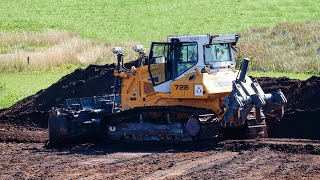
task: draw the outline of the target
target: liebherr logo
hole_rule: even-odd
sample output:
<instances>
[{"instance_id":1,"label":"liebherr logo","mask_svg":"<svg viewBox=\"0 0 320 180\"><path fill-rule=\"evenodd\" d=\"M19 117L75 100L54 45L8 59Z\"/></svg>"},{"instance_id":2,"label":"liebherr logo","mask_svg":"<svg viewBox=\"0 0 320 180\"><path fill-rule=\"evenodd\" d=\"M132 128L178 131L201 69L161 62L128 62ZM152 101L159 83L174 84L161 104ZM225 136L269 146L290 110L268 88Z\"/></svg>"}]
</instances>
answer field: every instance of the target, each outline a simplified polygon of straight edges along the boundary
<instances>
[{"instance_id":1,"label":"liebherr logo","mask_svg":"<svg viewBox=\"0 0 320 180\"><path fill-rule=\"evenodd\" d=\"M214 82L213 85L215 87L232 86L232 82L230 81L217 81L219 82Z\"/></svg>"}]
</instances>

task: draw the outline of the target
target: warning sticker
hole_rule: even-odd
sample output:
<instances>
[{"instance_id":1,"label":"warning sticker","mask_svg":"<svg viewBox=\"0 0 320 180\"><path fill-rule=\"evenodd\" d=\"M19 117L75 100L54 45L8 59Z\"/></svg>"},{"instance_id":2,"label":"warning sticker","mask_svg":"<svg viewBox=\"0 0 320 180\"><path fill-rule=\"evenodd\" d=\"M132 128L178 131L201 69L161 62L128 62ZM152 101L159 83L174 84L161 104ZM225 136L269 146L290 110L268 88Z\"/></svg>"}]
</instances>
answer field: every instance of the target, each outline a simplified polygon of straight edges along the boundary
<instances>
[{"instance_id":1,"label":"warning sticker","mask_svg":"<svg viewBox=\"0 0 320 180\"><path fill-rule=\"evenodd\" d=\"M195 85L195 87L194 92L195 96L203 96L203 85Z\"/></svg>"}]
</instances>

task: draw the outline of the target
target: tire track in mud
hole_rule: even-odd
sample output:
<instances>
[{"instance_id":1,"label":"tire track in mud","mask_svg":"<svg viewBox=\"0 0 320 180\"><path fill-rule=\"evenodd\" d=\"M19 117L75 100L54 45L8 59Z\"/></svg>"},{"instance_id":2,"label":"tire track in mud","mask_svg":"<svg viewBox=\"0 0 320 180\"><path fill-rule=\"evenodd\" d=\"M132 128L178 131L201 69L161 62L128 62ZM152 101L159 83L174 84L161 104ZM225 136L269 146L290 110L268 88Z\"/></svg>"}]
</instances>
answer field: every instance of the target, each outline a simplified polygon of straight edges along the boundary
<instances>
[{"instance_id":1,"label":"tire track in mud","mask_svg":"<svg viewBox=\"0 0 320 180\"><path fill-rule=\"evenodd\" d=\"M202 169L204 169L212 165L212 163L217 163L223 161L225 161L234 157L234 156L239 153L233 152L225 152L217 153L219 152L214 152L201 157L184 161L181 162L167 169L156 171L146 177L142 178L143 180L162 179L169 179L181 176L186 174L192 170L196 170L198 171Z\"/></svg>"},{"instance_id":2,"label":"tire track in mud","mask_svg":"<svg viewBox=\"0 0 320 180\"><path fill-rule=\"evenodd\" d=\"M122 168L125 163L136 162L138 158L139 159L148 158L148 157L154 155L151 153L139 153L121 152L119 153L115 153L109 154L103 157L90 158L83 161L73 163L69 166L64 169L64 171L68 173L68 177L76 179L83 178L95 179L108 178L113 178L111 177L117 178L119 173L118 172L119 169L111 168L115 166Z\"/></svg>"},{"instance_id":3,"label":"tire track in mud","mask_svg":"<svg viewBox=\"0 0 320 180\"><path fill-rule=\"evenodd\" d=\"M244 151L235 156L230 160L220 163L216 164L212 164L209 168L198 171L194 169L188 174L174 179L206 179L210 176L210 179L255 179L280 179L285 178L294 179L298 179L302 177L314 179L320 179L320 156L312 155L299 155L289 154L281 152L275 152L267 148L262 148L256 151ZM303 170L308 168L308 171Z\"/></svg>"},{"instance_id":4,"label":"tire track in mud","mask_svg":"<svg viewBox=\"0 0 320 180\"><path fill-rule=\"evenodd\" d=\"M274 169L274 168L278 165L271 162L268 162L263 164L261 163L261 159L268 159L273 158L273 152L272 152L267 149L261 149L257 151L246 151L242 153L241 153L230 161L226 163L219 166L219 168L224 169L221 171L212 171L217 173L215 175L216 177L224 179L224 177L229 177L225 179L227 179L231 178L232 179L246 179L250 177L254 179L264 179L265 174ZM213 166L210 172L210 169L206 170L209 174L213 169L217 169Z\"/></svg>"},{"instance_id":5,"label":"tire track in mud","mask_svg":"<svg viewBox=\"0 0 320 180\"><path fill-rule=\"evenodd\" d=\"M176 164L180 166L180 164L186 162L184 161L191 162L195 159L200 158L207 158L213 152L203 152L171 153L167 153L153 153L141 156L141 157L124 160L122 159L118 161L113 162L109 164L99 163L89 166L81 166L81 165L76 168L72 167L72 173L68 172L69 175L75 172L73 178L102 178L97 175L103 173L103 178L112 179L140 179L146 176L155 172L164 170L175 166ZM86 172L80 176L77 176L77 171Z\"/></svg>"},{"instance_id":6,"label":"tire track in mud","mask_svg":"<svg viewBox=\"0 0 320 180\"><path fill-rule=\"evenodd\" d=\"M290 149L295 147L299 150L300 146L305 146L309 144L315 147L320 145L319 141L299 140L267 139L269 140L249 140L244 142L240 141L227 141L221 146L214 148L209 147L209 145L200 145L196 147L191 147L192 150L184 149L180 147L168 148L163 147L158 149L140 145L138 149L132 147L128 145L119 147L118 146L105 144L101 145L97 145L89 143L62 149L44 149L43 144L37 143L0 143L0 179L80 179L194 179L291 179L298 179L303 178L316 179L320 179L320 156L310 154L302 149L302 152L282 149L280 152L277 148L272 149L270 145L275 144L281 146L291 144Z\"/></svg>"}]
</instances>

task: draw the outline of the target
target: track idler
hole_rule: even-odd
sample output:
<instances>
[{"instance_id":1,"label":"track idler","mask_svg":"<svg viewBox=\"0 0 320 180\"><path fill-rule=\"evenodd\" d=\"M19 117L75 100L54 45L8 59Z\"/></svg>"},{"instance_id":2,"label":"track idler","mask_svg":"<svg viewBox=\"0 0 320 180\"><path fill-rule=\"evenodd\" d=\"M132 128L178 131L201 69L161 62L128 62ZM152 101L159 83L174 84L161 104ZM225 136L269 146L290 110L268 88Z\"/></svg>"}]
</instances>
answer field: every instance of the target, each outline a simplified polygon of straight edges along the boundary
<instances>
[{"instance_id":1,"label":"track idler","mask_svg":"<svg viewBox=\"0 0 320 180\"><path fill-rule=\"evenodd\" d=\"M59 144L63 144L64 139L67 137L68 137L68 123L66 115L61 107L56 109L54 108L53 107L49 113L48 124L49 136L49 140L47 146L54 146Z\"/></svg>"}]
</instances>

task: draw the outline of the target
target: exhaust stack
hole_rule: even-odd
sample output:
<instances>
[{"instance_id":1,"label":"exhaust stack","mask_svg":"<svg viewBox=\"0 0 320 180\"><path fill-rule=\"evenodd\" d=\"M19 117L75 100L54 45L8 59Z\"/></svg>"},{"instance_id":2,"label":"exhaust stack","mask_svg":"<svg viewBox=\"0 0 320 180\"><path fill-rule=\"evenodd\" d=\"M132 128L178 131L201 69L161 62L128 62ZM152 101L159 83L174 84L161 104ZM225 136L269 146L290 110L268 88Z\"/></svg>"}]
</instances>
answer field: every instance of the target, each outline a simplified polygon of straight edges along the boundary
<instances>
[{"instance_id":1,"label":"exhaust stack","mask_svg":"<svg viewBox=\"0 0 320 180\"><path fill-rule=\"evenodd\" d=\"M250 61L248 58L244 58L242 62L241 68L240 71L240 75L238 79L237 78L238 83L239 81L244 82L245 82L245 78L249 64L249 60Z\"/></svg>"}]
</instances>

